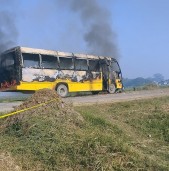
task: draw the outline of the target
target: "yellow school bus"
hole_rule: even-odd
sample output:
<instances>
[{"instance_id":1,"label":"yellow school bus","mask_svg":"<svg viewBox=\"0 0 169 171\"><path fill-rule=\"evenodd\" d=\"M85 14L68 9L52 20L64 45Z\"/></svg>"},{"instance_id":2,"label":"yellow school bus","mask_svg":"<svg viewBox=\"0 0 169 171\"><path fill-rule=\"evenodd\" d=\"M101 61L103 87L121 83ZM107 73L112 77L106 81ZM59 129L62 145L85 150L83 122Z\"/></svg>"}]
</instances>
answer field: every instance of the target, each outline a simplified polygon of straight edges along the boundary
<instances>
[{"instance_id":1,"label":"yellow school bus","mask_svg":"<svg viewBox=\"0 0 169 171\"><path fill-rule=\"evenodd\" d=\"M71 53L49 50L29 48L27 47L16 47L3 52L0 56L0 90L5 91L3 90L27 91L31 90L35 91L40 89L47 88L56 90L61 97L65 97L70 92L78 92L91 91L94 95L102 91L106 91L110 93L114 93L119 90L123 89L122 80L122 75L120 67L117 60L113 58L109 57L98 56L92 55Z\"/></svg>"}]
</instances>

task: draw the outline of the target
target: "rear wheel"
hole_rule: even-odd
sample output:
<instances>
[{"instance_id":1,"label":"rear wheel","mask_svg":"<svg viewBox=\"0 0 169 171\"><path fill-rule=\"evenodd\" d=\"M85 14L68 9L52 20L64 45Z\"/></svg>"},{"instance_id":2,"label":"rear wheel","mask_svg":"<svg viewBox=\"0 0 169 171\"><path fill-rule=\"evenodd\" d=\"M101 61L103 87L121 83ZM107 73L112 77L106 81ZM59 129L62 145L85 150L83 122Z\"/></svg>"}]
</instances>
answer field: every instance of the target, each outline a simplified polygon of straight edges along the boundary
<instances>
[{"instance_id":1,"label":"rear wheel","mask_svg":"<svg viewBox=\"0 0 169 171\"><path fill-rule=\"evenodd\" d=\"M68 93L68 89L66 85L62 84L60 84L57 88L57 94L62 97L66 97Z\"/></svg>"},{"instance_id":2,"label":"rear wheel","mask_svg":"<svg viewBox=\"0 0 169 171\"><path fill-rule=\"evenodd\" d=\"M114 94L116 92L116 88L114 84L110 84L109 87L108 91L110 94Z\"/></svg>"}]
</instances>

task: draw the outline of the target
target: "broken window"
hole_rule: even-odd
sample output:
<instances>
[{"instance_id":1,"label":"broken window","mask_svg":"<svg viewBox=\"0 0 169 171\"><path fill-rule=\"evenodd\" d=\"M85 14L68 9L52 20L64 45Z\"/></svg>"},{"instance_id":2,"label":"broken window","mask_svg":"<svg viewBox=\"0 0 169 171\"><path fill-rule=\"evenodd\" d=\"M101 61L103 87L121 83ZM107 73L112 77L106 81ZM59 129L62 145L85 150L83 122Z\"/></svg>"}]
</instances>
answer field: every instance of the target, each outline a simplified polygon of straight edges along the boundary
<instances>
[{"instance_id":1,"label":"broken window","mask_svg":"<svg viewBox=\"0 0 169 171\"><path fill-rule=\"evenodd\" d=\"M75 68L76 70L87 71L88 69L87 60L85 59L75 59Z\"/></svg>"},{"instance_id":2,"label":"broken window","mask_svg":"<svg viewBox=\"0 0 169 171\"><path fill-rule=\"evenodd\" d=\"M24 67L39 68L40 68L40 61L39 54L32 54L24 53L22 54L23 58Z\"/></svg>"},{"instance_id":3,"label":"broken window","mask_svg":"<svg viewBox=\"0 0 169 171\"><path fill-rule=\"evenodd\" d=\"M48 55L41 55L42 57L42 67L46 69L57 69L58 68L58 64L57 57Z\"/></svg>"},{"instance_id":4,"label":"broken window","mask_svg":"<svg viewBox=\"0 0 169 171\"><path fill-rule=\"evenodd\" d=\"M60 69L67 70L73 70L74 69L73 58L71 58L59 57L60 63Z\"/></svg>"},{"instance_id":5,"label":"broken window","mask_svg":"<svg viewBox=\"0 0 169 171\"><path fill-rule=\"evenodd\" d=\"M15 56L14 52L10 52L10 53L5 54L1 56L1 63L2 67L6 67L14 65L14 54Z\"/></svg>"},{"instance_id":6,"label":"broken window","mask_svg":"<svg viewBox=\"0 0 169 171\"><path fill-rule=\"evenodd\" d=\"M94 71L99 72L100 71L100 67L99 60L89 60L89 69L90 71Z\"/></svg>"},{"instance_id":7,"label":"broken window","mask_svg":"<svg viewBox=\"0 0 169 171\"><path fill-rule=\"evenodd\" d=\"M117 62L116 61L112 61L111 66L111 71L114 71L120 73L120 71L121 73L120 68Z\"/></svg>"}]
</instances>

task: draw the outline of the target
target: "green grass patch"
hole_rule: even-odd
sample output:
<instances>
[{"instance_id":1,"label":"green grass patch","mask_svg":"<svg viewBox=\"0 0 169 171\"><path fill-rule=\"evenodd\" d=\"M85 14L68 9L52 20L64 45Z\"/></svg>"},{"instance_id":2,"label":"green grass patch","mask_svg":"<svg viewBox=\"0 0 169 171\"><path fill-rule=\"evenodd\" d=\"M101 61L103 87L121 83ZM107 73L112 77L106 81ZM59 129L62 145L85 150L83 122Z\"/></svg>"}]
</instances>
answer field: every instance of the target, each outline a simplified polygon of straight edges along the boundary
<instances>
[{"instance_id":1,"label":"green grass patch","mask_svg":"<svg viewBox=\"0 0 169 171\"><path fill-rule=\"evenodd\" d=\"M151 160L152 162L164 167L162 170L169 170L169 147L168 143L169 137L169 97L164 97L162 98L158 98L146 100L139 100L131 102L125 102L113 104L101 105L87 106L76 107L76 110L80 112L84 116L88 115L88 113L94 117L100 117L109 123L115 126L125 134L128 137L124 140L129 143L132 149L136 150L141 156ZM162 169L157 167L155 170ZM150 168L147 170L151 170Z\"/></svg>"},{"instance_id":2,"label":"green grass patch","mask_svg":"<svg viewBox=\"0 0 169 171\"><path fill-rule=\"evenodd\" d=\"M156 113L153 115L147 116L139 120L135 119L131 119L131 125L137 129L141 130L143 133L154 138L158 140L161 140L169 143L169 116L168 114L160 113Z\"/></svg>"},{"instance_id":3,"label":"green grass patch","mask_svg":"<svg viewBox=\"0 0 169 171\"><path fill-rule=\"evenodd\" d=\"M18 97L14 98L6 98L0 99L0 103L11 102L24 101L28 98L26 97Z\"/></svg>"}]
</instances>

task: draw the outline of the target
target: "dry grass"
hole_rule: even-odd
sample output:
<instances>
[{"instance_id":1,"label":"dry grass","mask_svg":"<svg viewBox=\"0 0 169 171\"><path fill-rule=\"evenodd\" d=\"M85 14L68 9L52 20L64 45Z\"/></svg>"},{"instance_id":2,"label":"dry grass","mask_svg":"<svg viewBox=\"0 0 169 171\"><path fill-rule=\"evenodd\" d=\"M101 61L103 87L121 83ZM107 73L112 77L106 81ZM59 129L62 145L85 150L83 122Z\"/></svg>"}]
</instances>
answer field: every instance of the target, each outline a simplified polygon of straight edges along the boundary
<instances>
[{"instance_id":1,"label":"dry grass","mask_svg":"<svg viewBox=\"0 0 169 171\"><path fill-rule=\"evenodd\" d=\"M0 170L3 171L21 171L21 168L16 164L17 162L16 163L14 159L13 158L13 157L10 156L12 155L6 152L1 152L0 155Z\"/></svg>"}]
</instances>

